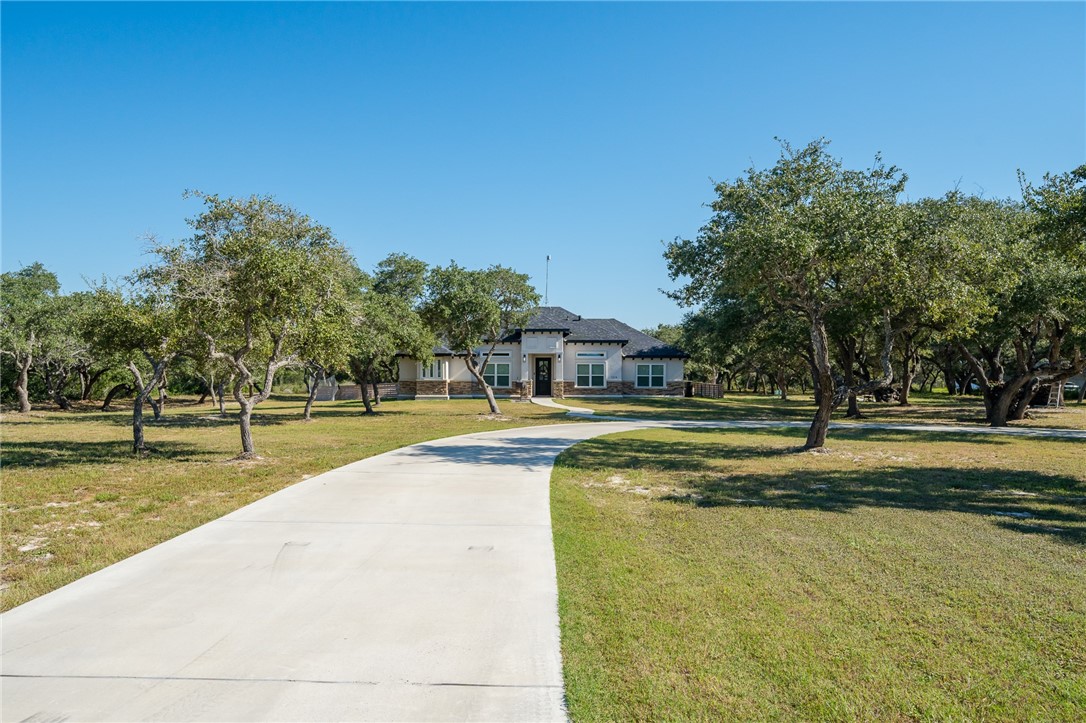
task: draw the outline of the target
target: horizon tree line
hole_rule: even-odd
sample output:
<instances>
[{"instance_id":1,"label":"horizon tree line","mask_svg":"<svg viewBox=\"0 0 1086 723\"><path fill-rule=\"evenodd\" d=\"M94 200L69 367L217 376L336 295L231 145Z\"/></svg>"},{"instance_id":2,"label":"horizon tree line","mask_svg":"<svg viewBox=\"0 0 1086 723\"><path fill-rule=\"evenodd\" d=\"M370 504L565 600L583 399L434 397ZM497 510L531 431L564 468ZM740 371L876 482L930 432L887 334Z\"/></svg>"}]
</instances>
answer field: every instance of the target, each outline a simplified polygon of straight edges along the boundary
<instances>
[{"instance_id":1,"label":"horizon tree line","mask_svg":"<svg viewBox=\"0 0 1086 723\"><path fill-rule=\"evenodd\" d=\"M952 190L940 198L905 199L907 174L877 157L867 169L847 169L821 138L800 149L783 142L778 163L714 185L713 215L694 239L674 239L663 254L670 276L682 285L667 295L691 309L679 327L659 327L657 335L690 351L690 374L731 385L738 374L751 375L787 397L790 386L811 384L816 409L805 447L823 447L831 415L844 404L848 416L861 416L860 401L868 394L905 405L918 373L931 387L937 369L950 393L964 393L976 385L992 426L1023 418L1038 388L1068 379L1086 368L1086 165L1031 185L1020 173L1022 200L986 199ZM232 198L188 191L204 208L188 222L193 235L172 245L149 238L153 261L118 282L98 281L90 290L61 295L56 277L38 262L0 277L0 362L20 412L30 412L32 391L69 410L69 391L78 382L80 399L87 400L95 387L109 386L103 408L119 395L133 396L133 450L144 454L143 407L149 405L158 420L166 403L167 374L196 381L224 416L227 395L237 403L243 457L255 456L250 417L285 369L300 370L309 392L303 415L309 420L318 384L332 376L352 378L362 386L365 413L373 413L378 379L393 376L399 351L426 362L439 341L455 351L484 392L491 413L501 413L484 372L502 332L523 324L540 297L525 275L500 265L473 271L455 264L434 268L408 255L392 253L366 273L327 227L268 196Z\"/></svg>"},{"instance_id":2,"label":"horizon tree line","mask_svg":"<svg viewBox=\"0 0 1086 723\"><path fill-rule=\"evenodd\" d=\"M80 379L80 399L89 400L95 383L113 382L102 408L122 393L132 395L133 452L141 455L153 450L144 435L144 406L151 405L156 420L162 415L169 369L196 379L224 417L227 394L237 403L242 459L257 456L252 433L252 412L271 395L276 378L285 368L303 370L309 393L303 416L309 420L318 383L331 375L344 374L361 384L366 415L375 411L366 387L394 370L398 352L427 362L440 340L468 360L468 367L486 395L491 413L501 413L483 373L500 331L523 323L540 298L525 275L500 265L473 271L455 264L435 268L404 254L390 254L370 273L363 271L328 228L269 196L230 198L190 191L203 205L203 211L188 221L193 235L174 244L148 239L153 261L117 282L97 281L90 290L61 295L57 277L38 262L0 276L0 343L19 413L31 412L31 372L35 372L46 396L64 410L72 408L67 395L73 379Z\"/></svg>"}]
</instances>

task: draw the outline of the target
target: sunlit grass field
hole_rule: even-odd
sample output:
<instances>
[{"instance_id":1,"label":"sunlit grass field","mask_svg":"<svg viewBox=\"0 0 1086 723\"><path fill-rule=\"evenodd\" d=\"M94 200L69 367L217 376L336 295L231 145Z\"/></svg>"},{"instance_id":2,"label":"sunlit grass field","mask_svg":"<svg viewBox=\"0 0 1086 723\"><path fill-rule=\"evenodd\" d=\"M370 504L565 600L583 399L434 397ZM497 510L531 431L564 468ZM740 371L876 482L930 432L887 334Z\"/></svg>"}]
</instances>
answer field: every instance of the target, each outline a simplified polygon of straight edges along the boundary
<instances>
[{"instance_id":1,"label":"sunlit grass field","mask_svg":"<svg viewBox=\"0 0 1086 723\"><path fill-rule=\"evenodd\" d=\"M405 445L461 433L567 421L562 412L524 403L503 402L502 410L509 420L487 419L486 400L424 401L385 401L375 417L362 416L362 402L318 402L311 423L301 420L303 399L280 396L259 405L254 415L254 441L263 459L253 462L230 462L241 450L236 418L221 419L209 404L196 407L193 400L168 402L162 421L146 423L146 441L158 451L141 460L131 454L131 411L100 412L88 405L72 412L53 411L3 415L0 477L2 482L3 609L10 608L220 516L310 476Z\"/></svg>"},{"instance_id":2,"label":"sunlit grass field","mask_svg":"<svg viewBox=\"0 0 1086 723\"><path fill-rule=\"evenodd\" d=\"M650 430L603 437L581 443L560 455L552 479L552 510L559 579L562 649L569 705L573 720L1037 720L1086 720L1086 442L849 429L831 434L828 453L797 452L805 430L775 430Z\"/></svg>"}]
</instances>

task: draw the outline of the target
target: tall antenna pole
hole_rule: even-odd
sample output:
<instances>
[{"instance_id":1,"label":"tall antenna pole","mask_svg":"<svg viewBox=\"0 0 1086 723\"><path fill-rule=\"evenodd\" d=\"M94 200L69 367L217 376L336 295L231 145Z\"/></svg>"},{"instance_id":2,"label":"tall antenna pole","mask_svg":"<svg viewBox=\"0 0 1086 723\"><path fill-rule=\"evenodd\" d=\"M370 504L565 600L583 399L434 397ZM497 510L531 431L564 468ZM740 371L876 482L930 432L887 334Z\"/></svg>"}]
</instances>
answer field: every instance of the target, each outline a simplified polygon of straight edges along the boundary
<instances>
[{"instance_id":1,"label":"tall antenna pole","mask_svg":"<svg viewBox=\"0 0 1086 723\"><path fill-rule=\"evenodd\" d=\"M544 305L549 307L549 266L551 259L551 255L548 254L546 257L546 265L545 286L545 290Z\"/></svg>"}]
</instances>

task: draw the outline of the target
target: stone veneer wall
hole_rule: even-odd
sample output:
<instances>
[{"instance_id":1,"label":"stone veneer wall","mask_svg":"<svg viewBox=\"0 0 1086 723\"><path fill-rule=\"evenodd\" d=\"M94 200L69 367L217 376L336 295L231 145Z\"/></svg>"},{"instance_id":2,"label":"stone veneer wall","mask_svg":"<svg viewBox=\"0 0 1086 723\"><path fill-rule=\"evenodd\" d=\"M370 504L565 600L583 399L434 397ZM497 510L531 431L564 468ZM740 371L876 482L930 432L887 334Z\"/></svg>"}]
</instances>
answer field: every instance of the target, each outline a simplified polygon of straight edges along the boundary
<instances>
[{"instance_id":1,"label":"stone veneer wall","mask_svg":"<svg viewBox=\"0 0 1086 723\"><path fill-rule=\"evenodd\" d=\"M469 381L452 381L448 382L448 393L450 397L472 397L485 398L485 392L481 384L474 380ZM494 387L493 390L496 398L506 398L518 395L518 393L515 388Z\"/></svg>"},{"instance_id":2,"label":"stone veneer wall","mask_svg":"<svg viewBox=\"0 0 1086 723\"><path fill-rule=\"evenodd\" d=\"M637 388L634 382L622 382L622 393L627 396L683 396L685 389L684 381L676 381L674 382L668 382L666 386L662 388Z\"/></svg>"},{"instance_id":3,"label":"stone veneer wall","mask_svg":"<svg viewBox=\"0 0 1086 723\"><path fill-rule=\"evenodd\" d=\"M589 396L604 395L617 396L622 394L622 383L618 382L608 382L606 387L602 388L578 388L574 381L563 381L561 384L561 394L556 394L556 396L566 397L571 396ZM555 381L554 390L558 391L559 384Z\"/></svg>"},{"instance_id":4,"label":"stone veneer wall","mask_svg":"<svg viewBox=\"0 0 1086 723\"><path fill-rule=\"evenodd\" d=\"M532 396L533 384L531 380L525 382L515 381L513 383L513 396L518 396L522 399L527 399Z\"/></svg>"},{"instance_id":5,"label":"stone veneer wall","mask_svg":"<svg viewBox=\"0 0 1086 723\"><path fill-rule=\"evenodd\" d=\"M398 395L399 397L413 399L417 393L417 382L414 380L405 380L399 382L399 390Z\"/></svg>"},{"instance_id":6,"label":"stone veneer wall","mask_svg":"<svg viewBox=\"0 0 1086 723\"><path fill-rule=\"evenodd\" d=\"M419 380L415 382L416 388L416 394L426 396L445 396L449 394L449 384L443 380Z\"/></svg>"},{"instance_id":7,"label":"stone veneer wall","mask_svg":"<svg viewBox=\"0 0 1086 723\"><path fill-rule=\"evenodd\" d=\"M450 396L470 396L476 393L477 385L474 381L450 381L448 385L448 392ZM477 393L483 393L480 387Z\"/></svg>"}]
</instances>

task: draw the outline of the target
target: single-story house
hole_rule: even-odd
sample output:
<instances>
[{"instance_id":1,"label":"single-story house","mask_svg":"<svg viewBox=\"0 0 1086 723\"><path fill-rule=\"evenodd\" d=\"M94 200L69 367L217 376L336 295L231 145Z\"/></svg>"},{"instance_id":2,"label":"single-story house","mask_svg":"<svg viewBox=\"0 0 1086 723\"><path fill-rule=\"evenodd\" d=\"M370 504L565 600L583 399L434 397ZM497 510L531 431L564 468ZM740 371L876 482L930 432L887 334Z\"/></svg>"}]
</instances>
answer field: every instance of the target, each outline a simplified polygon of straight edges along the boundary
<instances>
[{"instance_id":1,"label":"single-story house","mask_svg":"<svg viewBox=\"0 0 1086 723\"><path fill-rule=\"evenodd\" d=\"M615 319L588 319L560 307L541 307L535 310L524 327L510 331L501 338L484 373L496 396L526 398L532 396L574 397L579 396L683 396L685 353L678 348L667 344ZM408 356L399 357L399 397L417 399L445 399L483 396L483 389L470 373L462 355L445 347L437 347L432 363L424 364ZM489 346L475 350L481 358Z\"/></svg>"}]
</instances>

